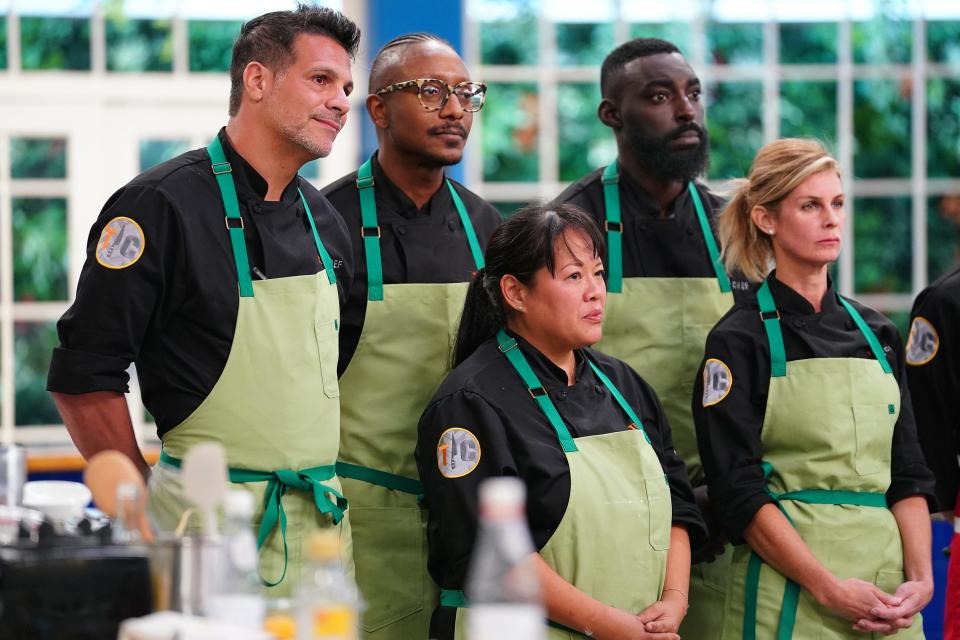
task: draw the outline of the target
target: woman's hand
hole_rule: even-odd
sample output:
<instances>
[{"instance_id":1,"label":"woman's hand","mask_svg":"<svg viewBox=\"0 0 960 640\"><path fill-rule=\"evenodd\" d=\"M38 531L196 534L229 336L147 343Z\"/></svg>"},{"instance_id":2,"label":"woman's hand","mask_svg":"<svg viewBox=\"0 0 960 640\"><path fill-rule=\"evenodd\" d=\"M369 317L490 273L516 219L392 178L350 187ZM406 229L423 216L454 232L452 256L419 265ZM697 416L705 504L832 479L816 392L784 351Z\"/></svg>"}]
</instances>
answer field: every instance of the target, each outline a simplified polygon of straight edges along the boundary
<instances>
[{"instance_id":1,"label":"woman's hand","mask_svg":"<svg viewBox=\"0 0 960 640\"><path fill-rule=\"evenodd\" d=\"M907 581L900 585L894 595L901 600L900 604L895 606L878 607L872 610L869 618L858 620L854 627L856 631L884 633L886 635L892 635L901 629L910 627L914 622L915 615L921 611L931 599L933 594L933 581L923 581Z\"/></svg>"},{"instance_id":2,"label":"woman's hand","mask_svg":"<svg viewBox=\"0 0 960 640\"><path fill-rule=\"evenodd\" d=\"M597 640L680 640L680 636L674 632L677 630L663 632L647 630L643 616L657 605L666 603L658 602L651 606L638 616L626 611L610 607L597 628L591 630L592 636Z\"/></svg>"},{"instance_id":3,"label":"woman's hand","mask_svg":"<svg viewBox=\"0 0 960 640\"><path fill-rule=\"evenodd\" d=\"M639 620L643 623L646 631L661 633L667 632L676 633L687 611L687 603L682 594L674 590L664 591L663 599L652 604L638 615Z\"/></svg>"},{"instance_id":4,"label":"woman's hand","mask_svg":"<svg viewBox=\"0 0 960 640\"><path fill-rule=\"evenodd\" d=\"M821 596L817 598L819 603L847 620L858 623L875 618L874 611L882 610L892 607L898 607L902 601L901 597L888 594L869 582L855 578L850 578L845 580L839 580Z\"/></svg>"}]
</instances>

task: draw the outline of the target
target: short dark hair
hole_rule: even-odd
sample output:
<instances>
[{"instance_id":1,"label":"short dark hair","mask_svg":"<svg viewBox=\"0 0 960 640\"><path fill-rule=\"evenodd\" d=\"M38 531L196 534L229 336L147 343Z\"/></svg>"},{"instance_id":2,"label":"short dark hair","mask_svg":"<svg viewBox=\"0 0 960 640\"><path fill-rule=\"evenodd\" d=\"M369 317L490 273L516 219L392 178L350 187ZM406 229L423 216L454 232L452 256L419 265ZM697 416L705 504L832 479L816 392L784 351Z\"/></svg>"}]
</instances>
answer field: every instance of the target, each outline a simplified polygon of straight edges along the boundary
<instances>
[{"instance_id":1,"label":"short dark hair","mask_svg":"<svg viewBox=\"0 0 960 640\"><path fill-rule=\"evenodd\" d=\"M608 97L607 91L610 87L613 76L621 71L626 64L636 59L658 54L681 53L678 47L671 42L657 38L636 38L625 43L614 49L604 60L601 67L600 81L601 85L601 94L604 98Z\"/></svg>"},{"instance_id":2,"label":"short dark hair","mask_svg":"<svg viewBox=\"0 0 960 640\"><path fill-rule=\"evenodd\" d=\"M529 205L521 209L499 225L490 238L485 253L485 267L478 271L468 287L453 354L452 365L456 366L472 354L482 342L495 335L498 329L506 324L508 311L500 289L500 282L503 276L509 274L528 287L532 286L537 271L544 267L553 275L556 267L555 245L558 240L566 241L564 234L568 231L580 232L586 235L596 256L605 259L605 244L602 233L592 216L576 205L564 203L552 205Z\"/></svg>"},{"instance_id":3,"label":"short dark hair","mask_svg":"<svg viewBox=\"0 0 960 640\"><path fill-rule=\"evenodd\" d=\"M402 35L394 38L388 42L378 51L371 64L368 86L369 93L374 93L382 88L387 84L383 78L387 70L400 59L403 49L408 46L430 42L436 42L455 49L448 41L434 34L423 32L416 32Z\"/></svg>"},{"instance_id":4,"label":"short dark hair","mask_svg":"<svg viewBox=\"0 0 960 640\"><path fill-rule=\"evenodd\" d=\"M297 9L290 11L277 11L264 14L245 23L233 48L230 70L231 86L229 115L236 115L241 103L243 92L243 73L249 62L258 61L275 73L283 72L293 60L293 47L296 37L301 34L322 35L332 38L345 49L351 59L355 58L360 38L360 29L354 22L336 10L298 2Z\"/></svg>"}]
</instances>

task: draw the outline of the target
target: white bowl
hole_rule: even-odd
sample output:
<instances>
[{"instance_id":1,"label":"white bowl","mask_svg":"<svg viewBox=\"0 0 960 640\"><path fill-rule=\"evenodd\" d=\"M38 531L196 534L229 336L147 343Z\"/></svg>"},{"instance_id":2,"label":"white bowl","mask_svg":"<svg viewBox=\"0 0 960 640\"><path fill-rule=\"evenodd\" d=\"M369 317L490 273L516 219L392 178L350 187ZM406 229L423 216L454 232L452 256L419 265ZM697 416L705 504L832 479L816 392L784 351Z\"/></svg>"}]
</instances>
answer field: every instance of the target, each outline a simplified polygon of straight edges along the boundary
<instances>
[{"instance_id":1,"label":"white bowl","mask_svg":"<svg viewBox=\"0 0 960 640\"><path fill-rule=\"evenodd\" d=\"M23 506L40 511L52 520L62 522L72 519L82 518L84 514L84 508L90 503L92 496L91 492L84 484L66 481L34 481L23 484Z\"/></svg>"}]
</instances>

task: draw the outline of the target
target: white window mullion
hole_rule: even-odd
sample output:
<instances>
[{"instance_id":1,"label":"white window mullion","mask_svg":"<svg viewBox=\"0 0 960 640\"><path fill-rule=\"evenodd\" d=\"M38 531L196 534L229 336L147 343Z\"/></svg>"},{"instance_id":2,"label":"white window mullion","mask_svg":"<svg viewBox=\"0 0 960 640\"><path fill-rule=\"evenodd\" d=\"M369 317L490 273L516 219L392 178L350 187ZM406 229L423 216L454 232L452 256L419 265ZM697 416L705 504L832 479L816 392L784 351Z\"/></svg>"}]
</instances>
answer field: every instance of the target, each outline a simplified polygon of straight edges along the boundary
<instances>
[{"instance_id":1,"label":"white window mullion","mask_svg":"<svg viewBox=\"0 0 960 640\"><path fill-rule=\"evenodd\" d=\"M856 184L854 177L853 150L854 139L853 122L854 107L852 49L852 22L847 18L838 23L838 40L837 44L838 60L837 107L838 158L844 174L847 178L845 182L847 219L843 234L843 249L839 258L840 292L850 297L854 292L854 255L855 249L853 228L855 216L854 199Z\"/></svg>"},{"instance_id":2,"label":"white window mullion","mask_svg":"<svg viewBox=\"0 0 960 640\"><path fill-rule=\"evenodd\" d=\"M545 201L552 198L557 194L545 192L544 186L557 182L559 173L557 95L558 97L556 67L557 63L556 48L556 25L548 15L545 9L541 8L538 12L538 25L539 69L537 85L539 130L537 140L540 192L540 197Z\"/></svg>"},{"instance_id":3,"label":"white window mullion","mask_svg":"<svg viewBox=\"0 0 960 640\"><path fill-rule=\"evenodd\" d=\"M926 188L927 166L926 158L927 142L926 132L927 128L926 26L925 19L919 17L913 22L911 116L912 168L911 180L912 206L912 290L915 295L928 283L927 262L927 201Z\"/></svg>"},{"instance_id":4,"label":"white window mullion","mask_svg":"<svg viewBox=\"0 0 960 640\"><path fill-rule=\"evenodd\" d=\"M10 137L8 131L0 131L0 166L4 168L0 172L0 266L0 345L0 413L0 443L7 444L13 443L15 438L15 429L14 395L15 384L14 365L13 282L12 215L10 159Z\"/></svg>"},{"instance_id":5,"label":"white window mullion","mask_svg":"<svg viewBox=\"0 0 960 640\"><path fill-rule=\"evenodd\" d=\"M780 137L780 108L779 65L779 23L769 19L763 26L763 61L764 65L763 74L763 137L765 144Z\"/></svg>"}]
</instances>

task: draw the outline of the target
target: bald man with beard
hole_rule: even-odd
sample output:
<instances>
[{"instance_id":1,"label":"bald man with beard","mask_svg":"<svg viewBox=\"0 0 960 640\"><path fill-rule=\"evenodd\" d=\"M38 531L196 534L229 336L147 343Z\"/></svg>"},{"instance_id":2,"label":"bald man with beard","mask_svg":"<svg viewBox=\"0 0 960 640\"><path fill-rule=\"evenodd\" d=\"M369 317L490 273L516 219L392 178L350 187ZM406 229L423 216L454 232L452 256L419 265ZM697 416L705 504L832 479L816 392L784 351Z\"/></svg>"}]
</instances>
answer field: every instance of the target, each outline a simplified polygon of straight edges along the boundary
<instances>
[{"instance_id":1,"label":"bald man with beard","mask_svg":"<svg viewBox=\"0 0 960 640\"><path fill-rule=\"evenodd\" d=\"M350 507L357 581L367 603L362 622L365 638L427 638L431 614L438 600L437 588L426 570L426 515L420 505L422 492L413 455L419 417L450 366L451 349L468 282L483 265L483 251L500 218L493 206L444 175L444 167L460 162L475 114L483 107L486 85L472 81L458 53L447 43L433 34L404 34L383 46L372 63L366 107L376 130L379 148L358 170L330 184L322 192L343 216L354 244L355 277L341 316L339 365L342 417L340 460L337 466Z\"/></svg>"}]
</instances>

